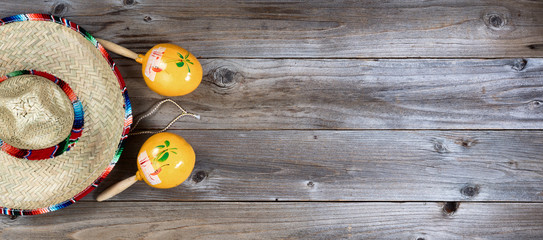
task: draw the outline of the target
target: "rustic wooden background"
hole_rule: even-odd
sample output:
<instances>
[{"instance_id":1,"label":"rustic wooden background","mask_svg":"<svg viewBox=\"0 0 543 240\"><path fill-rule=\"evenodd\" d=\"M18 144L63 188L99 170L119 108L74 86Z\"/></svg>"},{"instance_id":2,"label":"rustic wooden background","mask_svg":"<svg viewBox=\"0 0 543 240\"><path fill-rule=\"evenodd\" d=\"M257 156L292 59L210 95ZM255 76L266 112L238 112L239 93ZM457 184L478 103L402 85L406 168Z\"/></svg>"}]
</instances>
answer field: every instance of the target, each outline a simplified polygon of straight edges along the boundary
<instances>
[{"instance_id":1,"label":"rustic wooden background","mask_svg":"<svg viewBox=\"0 0 543 240\"><path fill-rule=\"evenodd\" d=\"M108 186L136 172L135 154L147 136L131 137L120 162L101 187L78 203L60 211L38 216L0 219L0 238L149 239L448 239L542 239L543 232L543 1L512 0L356 1L274 1L82 0L75 1L53 0L31 1L2 1L0 5L0 17L32 12L56 14L76 22L94 35L120 44L142 54L157 43L168 42L183 46L199 57L204 69L204 81L194 93L174 99L189 110L202 115L202 120L185 119L175 124L172 131L185 137L195 149L198 161L190 179L175 189L163 190L153 189L141 182L106 203L96 203L94 197ZM138 63L113 55L126 81L135 114L142 113L162 98L145 87ZM176 113L174 107L168 106L142 124L141 129L161 129Z\"/></svg>"}]
</instances>

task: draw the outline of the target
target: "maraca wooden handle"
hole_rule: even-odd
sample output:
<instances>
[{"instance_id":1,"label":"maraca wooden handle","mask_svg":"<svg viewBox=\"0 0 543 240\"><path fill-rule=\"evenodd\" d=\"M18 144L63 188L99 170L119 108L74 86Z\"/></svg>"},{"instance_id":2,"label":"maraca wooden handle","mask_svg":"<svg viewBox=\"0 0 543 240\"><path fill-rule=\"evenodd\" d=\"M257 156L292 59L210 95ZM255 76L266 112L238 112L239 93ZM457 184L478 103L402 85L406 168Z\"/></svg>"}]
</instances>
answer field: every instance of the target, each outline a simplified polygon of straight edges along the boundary
<instances>
[{"instance_id":1,"label":"maraca wooden handle","mask_svg":"<svg viewBox=\"0 0 543 240\"><path fill-rule=\"evenodd\" d=\"M101 202L110 198L120 193L128 188L138 181L136 175L135 175L131 177L123 180L113 185L98 195L97 200L99 202Z\"/></svg>"},{"instance_id":2,"label":"maraca wooden handle","mask_svg":"<svg viewBox=\"0 0 543 240\"><path fill-rule=\"evenodd\" d=\"M113 52L119 55L136 60L137 58L138 60L138 54L130 50L112 42L102 39L100 39L96 38L96 39L102 46L108 50Z\"/></svg>"}]
</instances>

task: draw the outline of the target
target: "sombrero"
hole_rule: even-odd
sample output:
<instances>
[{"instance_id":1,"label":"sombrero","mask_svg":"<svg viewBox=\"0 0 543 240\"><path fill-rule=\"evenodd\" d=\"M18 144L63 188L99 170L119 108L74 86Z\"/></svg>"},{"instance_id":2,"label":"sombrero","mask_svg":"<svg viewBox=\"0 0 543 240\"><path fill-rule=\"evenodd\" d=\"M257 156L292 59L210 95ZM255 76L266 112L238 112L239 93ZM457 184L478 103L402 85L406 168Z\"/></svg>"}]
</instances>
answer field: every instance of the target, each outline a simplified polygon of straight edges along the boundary
<instances>
[{"instance_id":1,"label":"sombrero","mask_svg":"<svg viewBox=\"0 0 543 240\"><path fill-rule=\"evenodd\" d=\"M124 82L116 66L102 46L84 29L66 19L43 14L24 14L0 19L0 210L3 215L34 215L61 209L77 201L93 190L110 173L121 153L123 140L127 135L132 121L131 108Z\"/></svg>"}]
</instances>

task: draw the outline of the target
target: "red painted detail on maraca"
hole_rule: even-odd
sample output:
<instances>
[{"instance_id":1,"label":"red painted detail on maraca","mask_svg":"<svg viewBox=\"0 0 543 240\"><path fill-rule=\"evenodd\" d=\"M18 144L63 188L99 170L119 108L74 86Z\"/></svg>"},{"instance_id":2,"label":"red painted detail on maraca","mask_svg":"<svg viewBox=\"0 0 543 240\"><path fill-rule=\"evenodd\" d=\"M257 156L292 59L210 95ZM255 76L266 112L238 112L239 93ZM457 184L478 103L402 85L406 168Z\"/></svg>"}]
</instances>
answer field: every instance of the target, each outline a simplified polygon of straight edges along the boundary
<instances>
[{"instance_id":1,"label":"red painted detail on maraca","mask_svg":"<svg viewBox=\"0 0 543 240\"><path fill-rule=\"evenodd\" d=\"M150 174L151 175L155 176L157 175L162 171L163 167L170 165L171 164L166 164L159 167L159 168L155 170L156 171Z\"/></svg>"},{"instance_id":2,"label":"red painted detail on maraca","mask_svg":"<svg viewBox=\"0 0 543 240\"><path fill-rule=\"evenodd\" d=\"M150 174L150 175L155 176L159 174L161 172L162 168L158 168L160 169L154 170L156 171Z\"/></svg>"},{"instance_id":3,"label":"red painted detail on maraca","mask_svg":"<svg viewBox=\"0 0 543 240\"><path fill-rule=\"evenodd\" d=\"M162 71L163 69L157 66L153 66L152 68L151 66L152 71L157 72L157 73Z\"/></svg>"},{"instance_id":4,"label":"red painted detail on maraca","mask_svg":"<svg viewBox=\"0 0 543 240\"><path fill-rule=\"evenodd\" d=\"M154 175L151 174L155 172L157 172L156 171L146 151L142 151L138 157L138 162L144 175L148 182L154 185L158 184L162 182L158 176Z\"/></svg>"},{"instance_id":5,"label":"red painted detail on maraca","mask_svg":"<svg viewBox=\"0 0 543 240\"><path fill-rule=\"evenodd\" d=\"M167 48L160 47L159 48L153 49L148 59L145 70L145 76L149 78L152 81L154 81L157 73L161 71L166 67L164 62L161 60L163 56L166 49Z\"/></svg>"}]
</instances>

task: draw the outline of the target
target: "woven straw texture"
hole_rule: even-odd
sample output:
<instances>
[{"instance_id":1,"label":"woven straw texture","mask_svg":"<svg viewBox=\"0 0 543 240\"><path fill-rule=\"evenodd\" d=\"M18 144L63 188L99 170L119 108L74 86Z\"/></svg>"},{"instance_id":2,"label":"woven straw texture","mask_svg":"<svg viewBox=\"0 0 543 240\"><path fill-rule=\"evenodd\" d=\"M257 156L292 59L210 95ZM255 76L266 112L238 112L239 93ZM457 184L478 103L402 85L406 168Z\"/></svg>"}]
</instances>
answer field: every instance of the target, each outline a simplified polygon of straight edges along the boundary
<instances>
[{"instance_id":1,"label":"woven straw texture","mask_svg":"<svg viewBox=\"0 0 543 240\"><path fill-rule=\"evenodd\" d=\"M70 134L74 119L74 113L72 104L68 97L59 86L47 79L39 76L31 75L23 75L10 78L0 84L0 139L14 147L25 149L41 149L55 145L64 140Z\"/></svg>"},{"instance_id":2,"label":"woven straw texture","mask_svg":"<svg viewBox=\"0 0 543 240\"><path fill-rule=\"evenodd\" d=\"M31 209L44 208L70 199L93 183L107 167L114 157L119 144L119 138L122 134L125 114L123 108L124 99L119 89L119 83L111 68L97 49L80 34L59 24L51 22L35 21L31 22L15 22L0 27L0 75L5 75L16 70L33 69L50 73L67 82L82 102L85 114L84 119L85 123L83 135L71 150L55 158L38 161L32 161L16 158L0 151L0 206L7 208L22 209Z\"/></svg>"}]
</instances>

